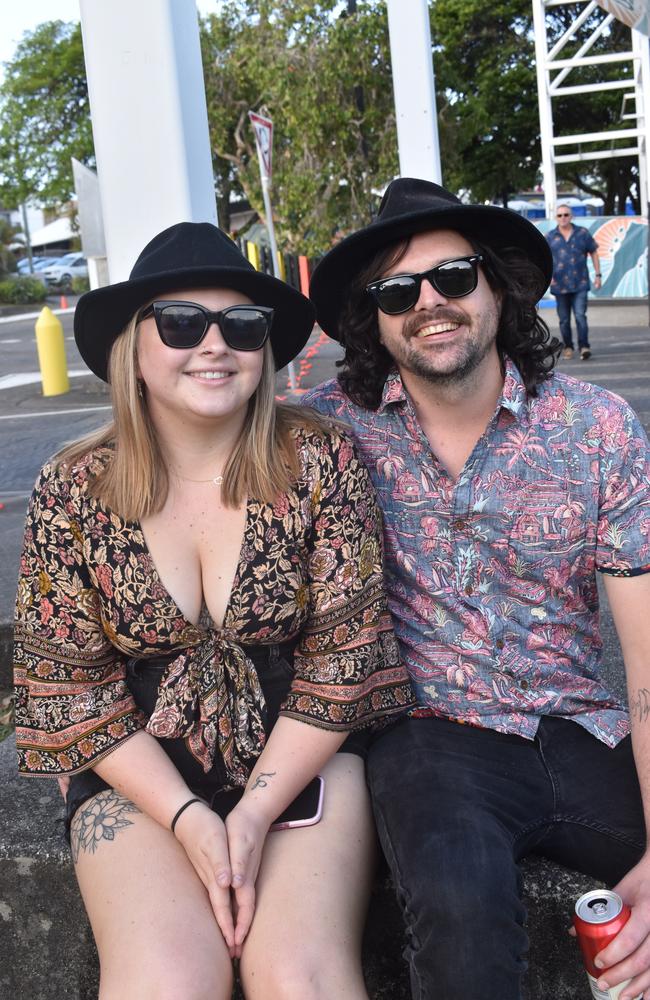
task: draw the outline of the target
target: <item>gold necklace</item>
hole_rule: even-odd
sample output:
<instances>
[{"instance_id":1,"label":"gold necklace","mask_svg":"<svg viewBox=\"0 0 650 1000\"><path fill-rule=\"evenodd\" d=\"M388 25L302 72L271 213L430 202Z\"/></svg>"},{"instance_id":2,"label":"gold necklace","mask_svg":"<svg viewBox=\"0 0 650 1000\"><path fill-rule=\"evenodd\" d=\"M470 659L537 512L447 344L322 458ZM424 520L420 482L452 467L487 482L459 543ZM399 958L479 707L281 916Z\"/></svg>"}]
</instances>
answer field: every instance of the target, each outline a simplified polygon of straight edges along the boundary
<instances>
[{"instance_id":1,"label":"gold necklace","mask_svg":"<svg viewBox=\"0 0 650 1000\"><path fill-rule=\"evenodd\" d=\"M224 477L222 475L218 475L214 477L207 479L197 480L181 475L174 470L174 473L179 479L193 483L198 484L212 483L216 486L222 486Z\"/></svg>"}]
</instances>

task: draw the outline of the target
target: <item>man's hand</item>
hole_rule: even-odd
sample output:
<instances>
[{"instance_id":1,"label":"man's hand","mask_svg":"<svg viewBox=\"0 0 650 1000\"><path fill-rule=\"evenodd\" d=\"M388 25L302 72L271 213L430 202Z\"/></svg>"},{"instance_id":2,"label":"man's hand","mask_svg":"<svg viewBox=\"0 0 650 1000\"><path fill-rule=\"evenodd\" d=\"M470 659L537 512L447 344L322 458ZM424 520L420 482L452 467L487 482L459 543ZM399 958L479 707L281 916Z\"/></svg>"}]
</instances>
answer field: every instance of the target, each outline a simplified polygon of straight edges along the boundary
<instances>
[{"instance_id":1,"label":"man's hand","mask_svg":"<svg viewBox=\"0 0 650 1000\"><path fill-rule=\"evenodd\" d=\"M255 885L269 824L254 804L250 804L244 796L228 816L226 820L229 853L232 873L231 883L235 897L236 924L234 938L234 957L241 957L242 946L252 923L255 907Z\"/></svg>"},{"instance_id":2,"label":"man's hand","mask_svg":"<svg viewBox=\"0 0 650 1000\"><path fill-rule=\"evenodd\" d=\"M594 280L594 286L595 290L599 290L600 289L602 285L602 281L601 277L595 277Z\"/></svg>"},{"instance_id":3,"label":"man's hand","mask_svg":"<svg viewBox=\"0 0 650 1000\"><path fill-rule=\"evenodd\" d=\"M620 995L619 1000L633 1000L650 987L650 856L647 852L639 863L613 888L632 909L631 917L613 941L596 956L596 965L608 971L598 979L598 988L604 990L631 979Z\"/></svg>"},{"instance_id":4,"label":"man's hand","mask_svg":"<svg viewBox=\"0 0 650 1000\"><path fill-rule=\"evenodd\" d=\"M236 957L235 930L230 891L232 874L228 848L228 839L223 821L204 802L195 802L184 811L178 820L175 829L175 836L183 847L194 869L207 890L214 915L232 958Z\"/></svg>"}]
</instances>

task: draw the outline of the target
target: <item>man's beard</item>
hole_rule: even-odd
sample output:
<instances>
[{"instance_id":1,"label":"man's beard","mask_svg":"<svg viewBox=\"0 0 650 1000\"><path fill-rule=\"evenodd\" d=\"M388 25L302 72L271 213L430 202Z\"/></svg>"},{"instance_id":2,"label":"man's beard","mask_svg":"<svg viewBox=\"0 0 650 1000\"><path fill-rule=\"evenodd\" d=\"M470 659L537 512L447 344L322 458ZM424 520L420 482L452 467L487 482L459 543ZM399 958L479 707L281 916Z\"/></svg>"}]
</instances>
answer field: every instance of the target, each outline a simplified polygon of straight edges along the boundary
<instances>
[{"instance_id":1,"label":"man's beard","mask_svg":"<svg viewBox=\"0 0 650 1000\"><path fill-rule=\"evenodd\" d=\"M436 364L437 350L432 344L426 349L427 353L411 349L418 342L414 332L430 323L438 323L446 321L458 322L470 328L470 319L466 314L449 309L425 319L421 316L406 322L402 333L405 341L404 350L395 359L399 366L431 384L442 386L457 385L468 379L471 374L477 370L492 350L498 327L499 314L495 308L480 317L483 336L470 333L461 346L461 350L456 349L456 357L453 366L447 369L441 368ZM442 349L450 347L448 343Z\"/></svg>"}]
</instances>

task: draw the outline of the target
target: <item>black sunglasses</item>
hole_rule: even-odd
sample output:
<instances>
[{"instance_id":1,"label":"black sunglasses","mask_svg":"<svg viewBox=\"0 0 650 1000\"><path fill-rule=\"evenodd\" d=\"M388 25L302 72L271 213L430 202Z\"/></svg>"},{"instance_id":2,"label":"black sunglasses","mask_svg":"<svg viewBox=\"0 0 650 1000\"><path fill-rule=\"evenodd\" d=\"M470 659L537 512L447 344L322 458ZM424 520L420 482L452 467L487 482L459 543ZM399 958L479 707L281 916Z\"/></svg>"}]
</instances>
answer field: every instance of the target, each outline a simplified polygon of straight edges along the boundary
<instances>
[{"instance_id":1,"label":"black sunglasses","mask_svg":"<svg viewBox=\"0 0 650 1000\"><path fill-rule=\"evenodd\" d=\"M442 263L426 271L419 273L397 275L373 281L366 286L366 291L374 300L381 311L389 315L396 315L409 311L418 301L422 280L426 280L442 295L447 298L459 298L469 294L476 289L478 282L478 265L483 259L482 255L476 254L457 258Z\"/></svg>"},{"instance_id":2,"label":"black sunglasses","mask_svg":"<svg viewBox=\"0 0 650 1000\"><path fill-rule=\"evenodd\" d=\"M254 351L262 348L270 333L274 310L269 307L244 304L232 306L217 312L211 311L199 304L186 301L161 300L152 303L141 312L139 319L143 320L153 315L159 335L164 344L172 348L186 349L198 346L204 338L211 324L216 322L226 344L233 350L244 351Z\"/></svg>"}]
</instances>

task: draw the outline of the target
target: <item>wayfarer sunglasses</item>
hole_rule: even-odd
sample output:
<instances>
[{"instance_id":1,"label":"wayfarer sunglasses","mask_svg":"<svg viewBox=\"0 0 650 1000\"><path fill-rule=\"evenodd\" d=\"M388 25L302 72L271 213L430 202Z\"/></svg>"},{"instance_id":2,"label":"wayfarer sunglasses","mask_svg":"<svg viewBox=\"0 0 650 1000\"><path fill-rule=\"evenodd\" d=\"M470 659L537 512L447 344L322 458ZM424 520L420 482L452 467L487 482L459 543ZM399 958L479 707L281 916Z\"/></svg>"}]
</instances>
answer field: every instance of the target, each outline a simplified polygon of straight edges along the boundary
<instances>
[{"instance_id":1,"label":"wayfarer sunglasses","mask_svg":"<svg viewBox=\"0 0 650 1000\"><path fill-rule=\"evenodd\" d=\"M366 286L366 291L374 300L381 311L389 315L396 315L409 311L418 301L422 280L427 280L439 294L447 298L459 298L469 294L476 289L478 281L478 265L483 259L482 255L476 254L457 258L442 263L426 271L419 273L397 275L374 281Z\"/></svg>"},{"instance_id":2,"label":"wayfarer sunglasses","mask_svg":"<svg viewBox=\"0 0 650 1000\"><path fill-rule=\"evenodd\" d=\"M217 312L211 311L199 304L186 301L161 300L152 303L142 311L139 318L143 320L153 315L159 335L163 343L171 348L186 349L198 346L204 338L211 324L216 323L226 344L233 350L244 351L253 351L261 349L269 336L274 312L270 307L244 304L232 306Z\"/></svg>"}]
</instances>

